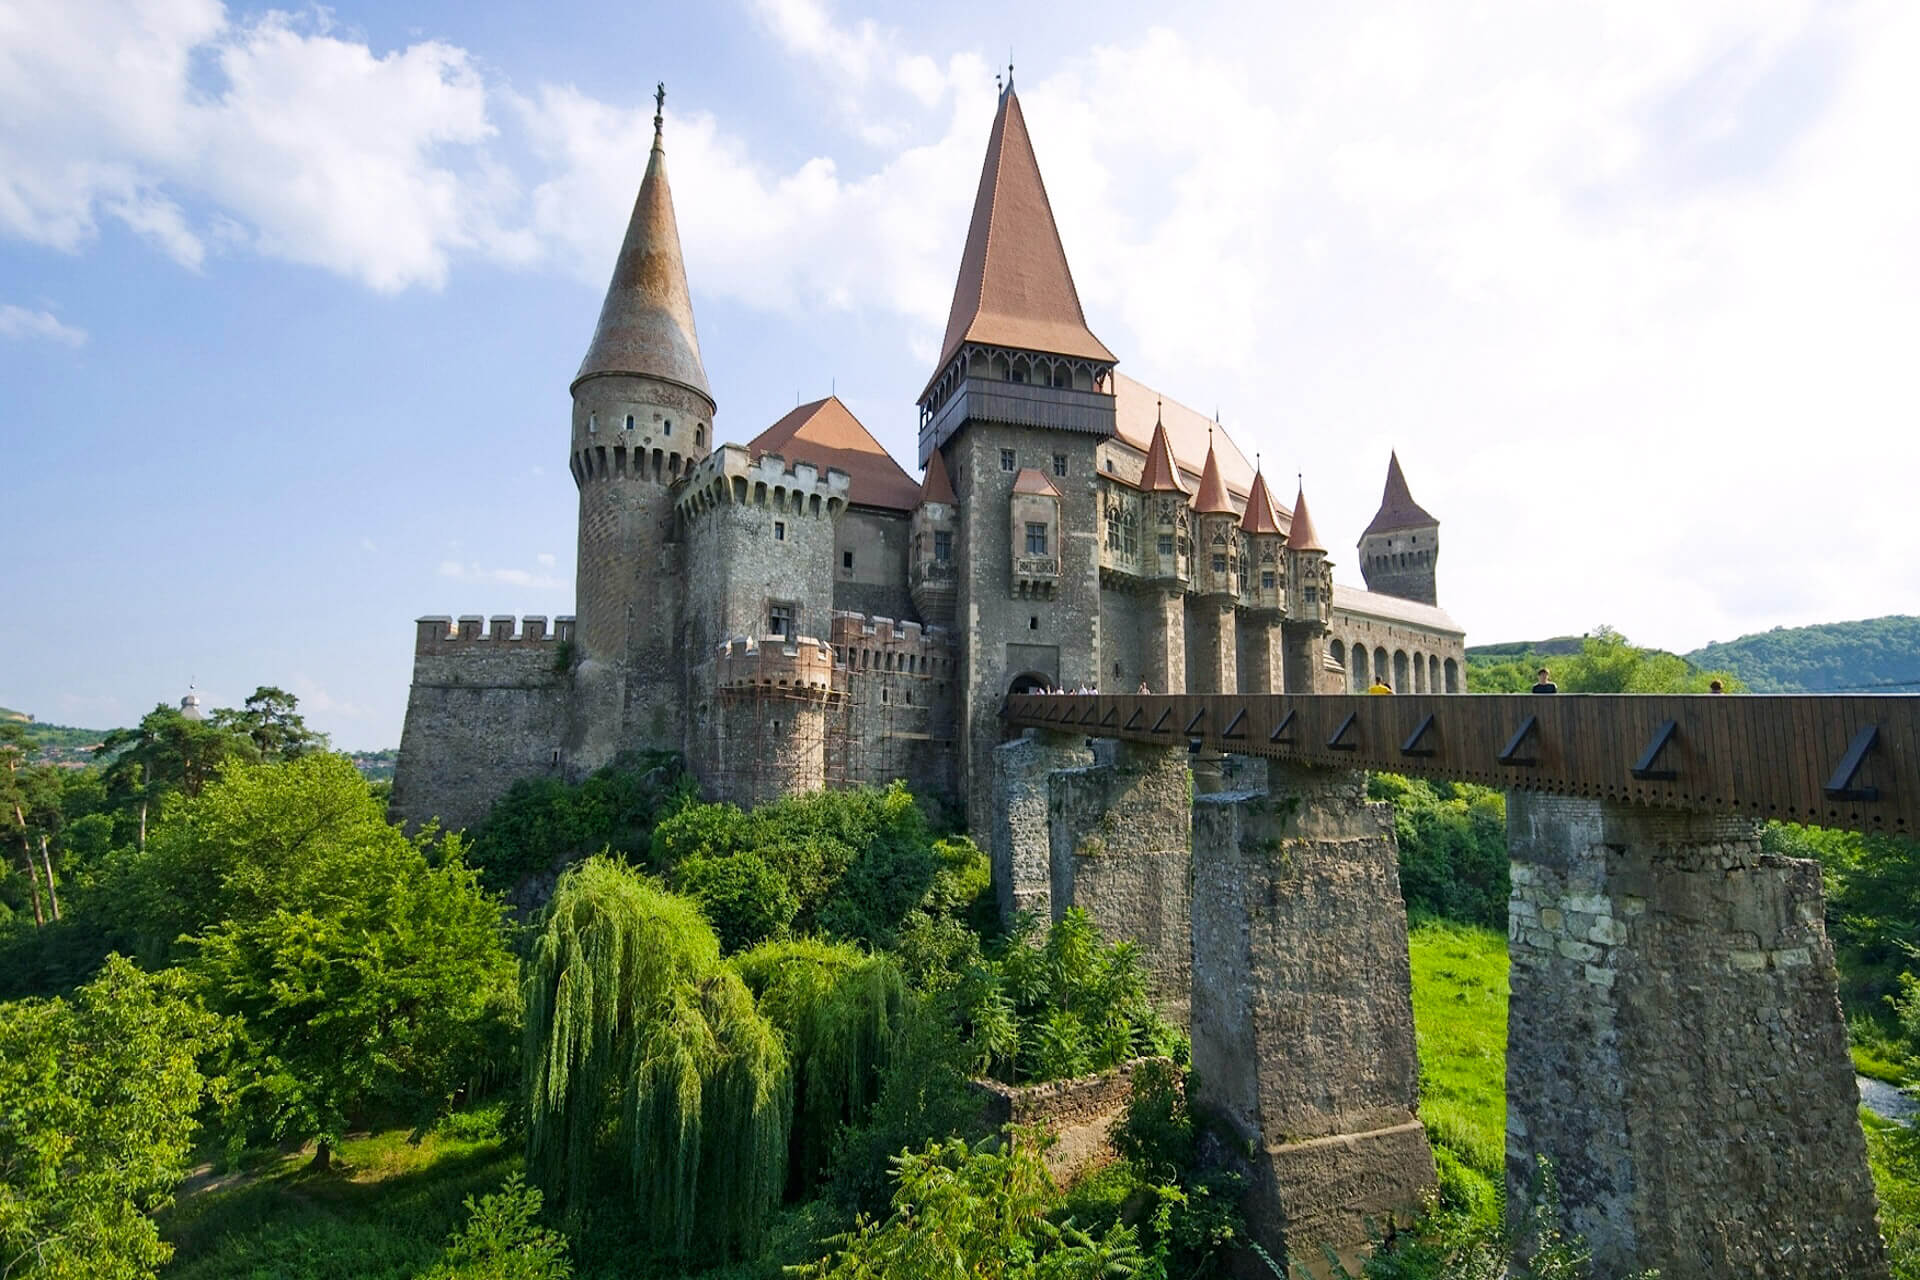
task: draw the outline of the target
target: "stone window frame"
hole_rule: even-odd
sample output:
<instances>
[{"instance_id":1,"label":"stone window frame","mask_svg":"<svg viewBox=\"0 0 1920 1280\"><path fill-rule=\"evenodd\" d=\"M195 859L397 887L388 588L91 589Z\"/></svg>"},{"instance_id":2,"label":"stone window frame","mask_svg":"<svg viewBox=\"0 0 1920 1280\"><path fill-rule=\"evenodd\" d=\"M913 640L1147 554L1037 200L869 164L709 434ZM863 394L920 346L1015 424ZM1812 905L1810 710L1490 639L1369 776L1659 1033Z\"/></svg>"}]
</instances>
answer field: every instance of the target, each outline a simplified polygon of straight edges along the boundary
<instances>
[{"instance_id":1,"label":"stone window frame","mask_svg":"<svg viewBox=\"0 0 1920 1280\"><path fill-rule=\"evenodd\" d=\"M843 570L852 571L855 563L854 556L853 550L843 550L842 555L842 566Z\"/></svg>"},{"instance_id":2,"label":"stone window frame","mask_svg":"<svg viewBox=\"0 0 1920 1280\"><path fill-rule=\"evenodd\" d=\"M773 536L775 540L784 542L786 539L786 522L777 520L773 522Z\"/></svg>"},{"instance_id":3,"label":"stone window frame","mask_svg":"<svg viewBox=\"0 0 1920 1280\"><path fill-rule=\"evenodd\" d=\"M799 633L800 610L797 602L790 600L768 601L769 634L789 640L796 639ZM786 629L781 629L783 622Z\"/></svg>"},{"instance_id":4,"label":"stone window frame","mask_svg":"<svg viewBox=\"0 0 1920 1280\"><path fill-rule=\"evenodd\" d=\"M1025 525L1026 545L1026 555L1033 557L1044 557L1048 555L1049 533L1048 521L1026 521Z\"/></svg>"},{"instance_id":5,"label":"stone window frame","mask_svg":"<svg viewBox=\"0 0 1920 1280\"><path fill-rule=\"evenodd\" d=\"M1064 478L1069 474L1069 456L1065 453L1054 453L1052 460L1054 476Z\"/></svg>"},{"instance_id":6,"label":"stone window frame","mask_svg":"<svg viewBox=\"0 0 1920 1280\"><path fill-rule=\"evenodd\" d=\"M952 532L941 530L934 531L933 558L936 563L947 563L951 561L952 543Z\"/></svg>"}]
</instances>

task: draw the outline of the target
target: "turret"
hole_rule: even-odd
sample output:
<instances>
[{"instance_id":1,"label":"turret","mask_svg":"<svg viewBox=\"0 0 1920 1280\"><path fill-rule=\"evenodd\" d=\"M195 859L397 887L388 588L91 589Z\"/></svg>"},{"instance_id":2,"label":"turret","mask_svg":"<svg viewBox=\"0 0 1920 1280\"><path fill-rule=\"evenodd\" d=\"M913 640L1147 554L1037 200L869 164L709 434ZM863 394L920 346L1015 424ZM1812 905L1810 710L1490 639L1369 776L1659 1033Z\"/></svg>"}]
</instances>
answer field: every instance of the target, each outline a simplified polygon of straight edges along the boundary
<instances>
[{"instance_id":1,"label":"turret","mask_svg":"<svg viewBox=\"0 0 1920 1280\"><path fill-rule=\"evenodd\" d=\"M1185 584L1191 576L1192 535L1190 497L1180 475L1167 432L1157 407L1156 420L1140 482L1148 507L1147 524L1149 544L1143 551L1142 563L1149 567L1147 575L1169 584Z\"/></svg>"},{"instance_id":2,"label":"turret","mask_svg":"<svg viewBox=\"0 0 1920 1280\"><path fill-rule=\"evenodd\" d=\"M572 387L571 467L580 495L577 613L576 732L569 744L574 766L589 769L611 757L617 745L677 746L682 738L685 700L681 664L674 659L680 611L674 586L681 577L670 487L710 451L715 404L703 368L664 158L663 87L657 92L653 145L594 333Z\"/></svg>"},{"instance_id":3,"label":"turret","mask_svg":"<svg viewBox=\"0 0 1920 1280\"><path fill-rule=\"evenodd\" d=\"M1193 502L1200 550L1197 570L1194 575L1197 592L1202 596L1237 597L1241 589L1243 571L1239 530L1241 517L1234 507L1224 482L1210 431L1209 445L1200 483Z\"/></svg>"},{"instance_id":4,"label":"turret","mask_svg":"<svg viewBox=\"0 0 1920 1280\"><path fill-rule=\"evenodd\" d=\"M1286 691L1304 693L1321 692L1324 638L1331 617L1332 575L1326 552L1315 531L1302 485L1297 497L1285 547L1287 617L1284 624L1284 682Z\"/></svg>"},{"instance_id":5,"label":"turret","mask_svg":"<svg viewBox=\"0 0 1920 1280\"><path fill-rule=\"evenodd\" d=\"M1284 532L1262 472L1257 470L1240 524L1240 530L1245 539L1247 562L1247 588L1243 596L1252 611L1277 615L1285 610L1287 581Z\"/></svg>"},{"instance_id":6,"label":"turret","mask_svg":"<svg viewBox=\"0 0 1920 1280\"><path fill-rule=\"evenodd\" d=\"M1439 522L1413 500L1396 454L1391 454L1381 506L1357 543L1362 571L1369 590L1430 605L1437 604L1436 568Z\"/></svg>"},{"instance_id":7,"label":"turret","mask_svg":"<svg viewBox=\"0 0 1920 1280\"><path fill-rule=\"evenodd\" d=\"M955 548L958 530L958 505L942 451L935 449L929 459L918 502L911 517L910 589L915 608L926 623L952 625L956 596Z\"/></svg>"}]
</instances>

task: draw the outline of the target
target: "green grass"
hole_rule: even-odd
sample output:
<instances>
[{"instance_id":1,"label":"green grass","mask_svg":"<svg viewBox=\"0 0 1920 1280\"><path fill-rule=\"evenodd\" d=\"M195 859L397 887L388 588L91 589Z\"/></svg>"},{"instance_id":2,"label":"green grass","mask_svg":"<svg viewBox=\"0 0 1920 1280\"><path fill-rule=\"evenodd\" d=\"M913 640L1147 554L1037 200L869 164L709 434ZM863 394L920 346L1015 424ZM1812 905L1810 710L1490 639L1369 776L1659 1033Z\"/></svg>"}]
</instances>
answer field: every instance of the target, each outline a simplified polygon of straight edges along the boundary
<instances>
[{"instance_id":1,"label":"green grass","mask_svg":"<svg viewBox=\"0 0 1920 1280\"><path fill-rule=\"evenodd\" d=\"M1509 987L1506 938L1492 930L1429 920L1410 929L1414 1016L1421 1063L1421 1113L1433 1144L1498 1187L1503 1181L1505 1150L1505 1055Z\"/></svg>"}]
</instances>

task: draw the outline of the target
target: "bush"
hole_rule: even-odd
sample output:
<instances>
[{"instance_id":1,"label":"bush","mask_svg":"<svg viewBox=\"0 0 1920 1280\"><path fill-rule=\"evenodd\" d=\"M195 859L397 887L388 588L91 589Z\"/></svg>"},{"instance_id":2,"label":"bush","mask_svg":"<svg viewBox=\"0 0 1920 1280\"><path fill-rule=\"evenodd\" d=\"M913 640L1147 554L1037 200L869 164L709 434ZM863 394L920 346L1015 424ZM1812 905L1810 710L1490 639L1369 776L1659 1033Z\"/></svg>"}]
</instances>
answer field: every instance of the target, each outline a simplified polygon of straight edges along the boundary
<instances>
[{"instance_id":1,"label":"bush","mask_svg":"<svg viewBox=\"0 0 1920 1280\"><path fill-rule=\"evenodd\" d=\"M658 818L691 800L696 786L675 754L655 751L624 755L576 785L554 778L522 779L507 790L472 833L470 859L493 889L508 890L528 875L546 872L585 855L606 849L634 860L649 852Z\"/></svg>"},{"instance_id":2,"label":"bush","mask_svg":"<svg viewBox=\"0 0 1920 1280\"><path fill-rule=\"evenodd\" d=\"M442 1262L424 1274L424 1280L567 1280L572 1274L566 1236L538 1226L536 1220L542 1206L542 1192L525 1184L520 1174L511 1176L498 1193L464 1201L470 1215L468 1223L453 1235Z\"/></svg>"},{"instance_id":3,"label":"bush","mask_svg":"<svg viewBox=\"0 0 1920 1280\"><path fill-rule=\"evenodd\" d=\"M719 937L724 950L732 952L785 935L798 909L787 880L754 853L717 857L696 856L680 864L674 876L674 888L695 900Z\"/></svg>"},{"instance_id":4,"label":"bush","mask_svg":"<svg viewBox=\"0 0 1920 1280\"><path fill-rule=\"evenodd\" d=\"M1467 784L1437 783L1379 772L1369 777L1368 798L1394 803L1402 895L1410 913L1501 929L1505 928L1510 886L1504 798L1500 792Z\"/></svg>"}]
</instances>

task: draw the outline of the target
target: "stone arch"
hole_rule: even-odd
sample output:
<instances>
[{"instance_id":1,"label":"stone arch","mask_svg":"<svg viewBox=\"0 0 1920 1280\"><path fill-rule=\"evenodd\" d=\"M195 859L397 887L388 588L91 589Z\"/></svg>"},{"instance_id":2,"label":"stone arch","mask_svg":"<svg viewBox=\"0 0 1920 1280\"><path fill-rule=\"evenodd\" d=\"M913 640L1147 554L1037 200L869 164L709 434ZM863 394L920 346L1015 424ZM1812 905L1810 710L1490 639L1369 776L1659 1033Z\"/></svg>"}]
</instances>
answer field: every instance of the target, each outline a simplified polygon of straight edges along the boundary
<instances>
[{"instance_id":1,"label":"stone arch","mask_svg":"<svg viewBox=\"0 0 1920 1280\"><path fill-rule=\"evenodd\" d=\"M1408 683L1409 673L1409 656L1405 650L1395 650L1393 657L1393 669L1395 677L1392 683L1396 693L1403 693L1411 691Z\"/></svg>"},{"instance_id":2,"label":"stone arch","mask_svg":"<svg viewBox=\"0 0 1920 1280\"><path fill-rule=\"evenodd\" d=\"M1347 657L1345 645L1341 640L1335 639L1329 642L1329 656L1344 669L1347 664Z\"/></svg>"},{"instance_id":3,"label":"stone arch","mask_svg":"<svg viewBox=\"0 0 1920 1280\"><path fill-rule=\"evenodd\" d=\"M1014 676L1009 680L1008 693L1012 695L1039 693L1044 692L1053 685L1053 677L1034 671L1025 671Z\"/></svg>"},{"instance_id":4,"label":"stone arch","mask_svg":"<svg viewBox=\"0 0 1920 1280\"><path fill-rule=\"evenodd\" d=\"M1455 659L1450 657L1444 661L1444 692L1449 693L1459 693L1458 680L1458 667Z\"/></svg>"},{"instance_id":5,"label":"stone arch","mask_svg":"<svg viewBox=\"0 0 1920 1280\"><path fill-rule=\"evenodd\" d=\"M1428 692L1426 662L1423 654L1417 650L1411 655L1413 692L1422 693Z\"/></svg>"},{"instance_id":6,"label":"stone arch","mask_svg":"<svg viewBox=\"0 0 1920 1280\"><path fill-rule=\"evenodd\" d=\"M1440 661L1437 655L1428 654L1428 692L1438 693L1442 691Z\"/></svg>"},{"instance_id":7,"label":"stone arch","mask_svg":"<svg viewBox=\"0 0 1920 1280\"><path fill-rule=\"evenodd\" d=\"M1373 675L1376 682L1387 683L1391 672L1391 659L1385 647L1376 646L1374 653Z\"/></svg>"},{"instance_id":8,"label":"stone arch","mask_svg":"<svg viewBox=\"0 0 1920 1280\"><path fill-rule=\"evenodd\" d=\"M1371 682L1369 672L1369 655L1363 641L1355 641L1351 649L1352 665L1349 671L1348 687L1351 692L1360 693L1366 692Z\"/></svg>"}]
</instances>

